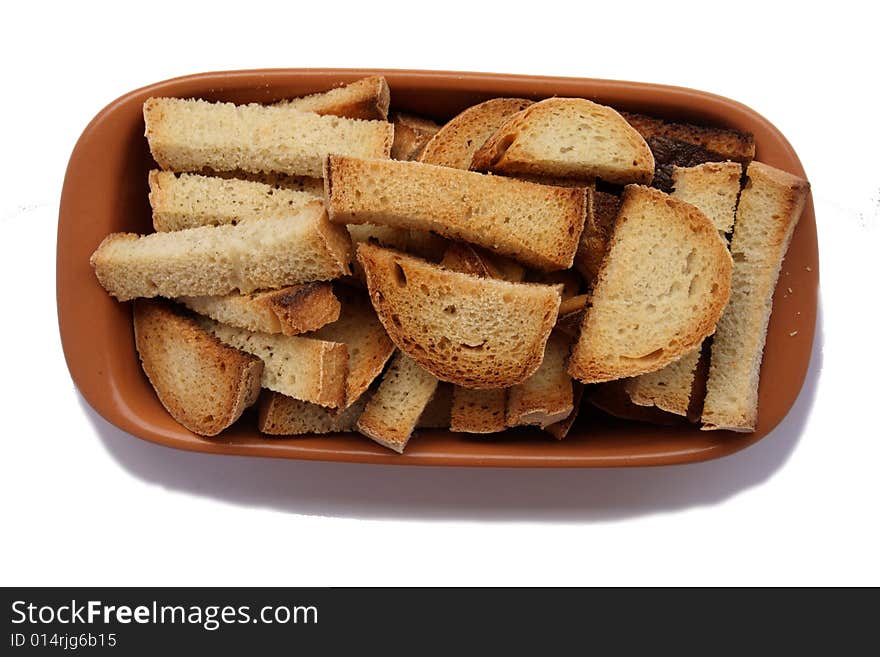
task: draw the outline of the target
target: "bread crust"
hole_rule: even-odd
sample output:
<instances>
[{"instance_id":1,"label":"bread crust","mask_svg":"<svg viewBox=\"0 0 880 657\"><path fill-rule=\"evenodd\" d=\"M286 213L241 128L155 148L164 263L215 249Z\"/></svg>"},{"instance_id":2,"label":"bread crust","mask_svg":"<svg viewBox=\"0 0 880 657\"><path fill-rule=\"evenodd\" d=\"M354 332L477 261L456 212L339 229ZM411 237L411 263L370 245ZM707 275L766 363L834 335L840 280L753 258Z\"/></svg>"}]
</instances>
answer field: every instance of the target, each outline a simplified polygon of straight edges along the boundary
<instances>
[{"instance_id":1,"label":"bread crust","mask_svg":"<svg viewBox=\"0 0 880 657\"><path fill-rule=\"evenodd\" d=\"M540 365L545 344L556 319L561 298L561 286L506 282L480 278L447 270L402 253L368 244L360 244L356 256L366 272L368 288L373 305L387 332L398 348L439 379L470 388L490 388L507 387L527 379Z\"/></svg>"}]
</instances>

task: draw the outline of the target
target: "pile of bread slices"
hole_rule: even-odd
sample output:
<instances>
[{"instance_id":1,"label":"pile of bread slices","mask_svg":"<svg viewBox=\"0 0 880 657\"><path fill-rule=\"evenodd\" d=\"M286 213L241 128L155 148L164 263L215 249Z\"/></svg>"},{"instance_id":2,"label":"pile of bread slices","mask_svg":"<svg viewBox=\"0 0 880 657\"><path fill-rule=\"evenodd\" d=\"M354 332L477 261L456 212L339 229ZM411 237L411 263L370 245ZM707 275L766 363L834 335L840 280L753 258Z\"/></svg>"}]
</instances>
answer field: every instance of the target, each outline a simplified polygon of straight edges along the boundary
<instances>
[{"instance_id":1,"label":"pile of bread slices","mask_svg":"<svg viewBox=\"0 0 880 657\"><path fill-rule=\"evenodd\" d=\"M706 429L753 430L756 423L758 378L771 301L784 254L808 193L807 181L754 161L754 140L748 134L627 114L582 98L495 98L468 108L443 125L406 114L389 114L390 94L385 79L373 76L332 90L268 105L215 103L195 99L151 98L143 105L147 140L159 168L148 175L154 234L110 234L90 258L100 284L120 301L133 300L136 344L146 374L170 415L196 434L217 435L259 399L259 431L274 436L356 431L400 453L420 426L486 434L521 425L539 426L558 439L567 436L583 397L615 414L636 418L640 407L665 417L688 416ZM700 348L714 334L710 350Z\"/></svg>"}]
</instances>

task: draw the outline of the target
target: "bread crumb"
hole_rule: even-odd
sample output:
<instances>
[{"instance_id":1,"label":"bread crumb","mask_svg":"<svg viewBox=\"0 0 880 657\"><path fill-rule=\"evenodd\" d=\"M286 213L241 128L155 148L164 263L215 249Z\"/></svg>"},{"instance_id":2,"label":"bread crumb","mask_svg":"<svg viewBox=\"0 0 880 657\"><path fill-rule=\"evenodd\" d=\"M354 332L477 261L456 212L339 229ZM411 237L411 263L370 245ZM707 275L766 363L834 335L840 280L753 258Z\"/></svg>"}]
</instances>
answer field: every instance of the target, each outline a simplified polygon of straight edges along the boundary
<instances>
[{"instance_id":1,"label":"bread crumb","mask_svg":"<svg viewBox=\"0 0 880 657\"><path fill-rule=\"evenodd\" d=\"M792 288L788 287L790 288L787 288L787 292L790 294L793 294L793 292Z\"/></svg>"},{"instance_id":2,"label":"bread crumb","mask_svg":"<svg viewBox=\"0 0 880 657\"><path fill-rule=\"evenodd\" d=\"M812 270L813 269L809 266L807 266L805 267L806 271L807 271L811 272Z\"/></svg>"},{"instance_id":3,"label":"bread crumb","mask_svg":"<svg viewBox=\"0 0 880 657\"><path fill-rule=\"evenodd\" d=\"M792 337L798 334L798 331L796 330L789 333L790 337Z\"/></svg>"}]
</instances>

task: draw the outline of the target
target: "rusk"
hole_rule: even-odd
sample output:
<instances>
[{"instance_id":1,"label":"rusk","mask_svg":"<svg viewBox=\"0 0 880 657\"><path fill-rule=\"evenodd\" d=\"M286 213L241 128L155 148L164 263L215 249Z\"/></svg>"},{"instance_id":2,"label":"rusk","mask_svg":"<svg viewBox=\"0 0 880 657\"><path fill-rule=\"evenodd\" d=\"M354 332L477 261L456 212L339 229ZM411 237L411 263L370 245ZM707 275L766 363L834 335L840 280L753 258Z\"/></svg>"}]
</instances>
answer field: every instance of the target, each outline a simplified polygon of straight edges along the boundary
<instances>
[{"instance_id":1,"label":"rusk","mask_svg":"<svg viewBox=\"0 0 880 657\"><path fill-rule=\"evenodd\" d=\"M395 344L423 367L440 379L471 388L496 388L514 385L528 378L540 365L545 343L555 322L560 302L561 287L493 280L450 271L402 253L370 244L360 244L356 255L365 272L371 299L379 317Z\"/></svg>"},{"instance_id":2,"label":"rusk","mask_svg":"<svg viewBox=\"0 0 880 657\"><path fill-rule=\"evenodd\" d=\"M322 115L331 115L353 119L378 120L387 120L390 103L390 90L384 76L370 76L343 86L301 97L283 101L277 104L285 105L304 112L312 112Z\"/></svg>"},{"instance_id":3,"label":"rusk","mask_svg":"<svg viewBox=\"0 0 880 657\"><path fill-rule=\"evenodd\" d=\"M569 372L582 383L597 383L655 371L697 349L704 338L712 334L730 295L731 258L722 239L708 218L693 206L652 188L633 185L626 188L609 247L592 295L592 305L586 312L580 335L571 355Z\"/></svg>"},{"instance_id":4,"label":"rusk","mask_svg":"<svg viewBox=\"0 0 880 657\"><path fill-rule=\"evenodd\" d=\"M333 279L349 273L351 243L348 234L342 227L329 223L322 204L316 200L299 212L282 218L251 220L234 225L208 226L141 236L129 233L114 233L106 237L91 257L90 262L100 283L110 294L123 301L138 297L167 297L223 295L234 292L249 293L255 290L278 288L300 283Z\"/></svg>"},{"instance_id":5,"label":"rusk","mask_svg":"<svg viewBox=\"0 0 880 657\"><path fill-rule=\"evenodd\" d=\"M178 174L154 170L149 173L149 197L153 213L153 226L156 231L172 231L209 225L233 224L250 219L274 218L297 213L316 200L315 196L307 192L275 187L262 183L193 174Z\"/></svg>"},{"instance_id":6,"label":"rusk","mask_svg":"<svg viewBox=\"0 0 880 657\"><path fill-rule=\"evenodd\" d=\"M356 425L359 431L376 442L397 452L402 453L419 419L435 392L438 382L435 377L421 368L418 364L403 353L398 353L393 359L378 388L367 404Z\"/></svg>"},{"instance_id":7,"label":"rusk","mask_svg":"<svg viewBox=\"0 0 880 657\"><path fill-rule=\"evenodd\" d=\"M474 155L470 168L479 171L491 171L508 175L531 175L590 180L597 178L616 184L649 183L654 175L654 157L645 140L612 108L581 98L550 98L531 105L524 110L510 117Z\"/></svg>"},{"instance_id":8,"label":"rusk","mask_svg":"<svg viewBox=\"0 0 880 657\"><path fill-rule=\"evenodd\" d=\"M354 431L356 422L367 403L369 396L365 394L356 402L344 410L333 409L295 399L279 393L267 390L261 395L258 406L258 430L266 435L279 436L310 434L322 434Z\"/></svg>"},{"instance_id":9,"label":"rusk","mask_svg":"<svg viewBox=\"0 0 880 657\"><path fill-rule=\"evenodd\" d=\"M218 323L206 318L200 318L199 324L226 344L256 356L263 361L262 387L301 400L332 408L343 407L345 396L345 383L348 365L348 352L345 344L279 334L256 333Z\"/></svg>"},{"instance_id":10,"label":"rusk","mask_svg":"<svg viewBox=\"0 0 880 657\"><path fill-rule=\"evenodd\" d=\"M162 404L174 419L192 432L213 437L237 420L245 409L254 403L258 396L263 365L258 358L226 345L204 329L194 320L164 301L140 300L134 304L134 330L136 347L144 370Z\"/></svg>"},{"instance_id":11,"label":"rusk","mask_svg":"<svg viewBox=\"0 0 880 657\"><path fill-rule=\"evenodd\" d=\"M801 214L809 191L809 183L805 180L759 162L752 162L747 169L748 181L740 197L731 245L734 261L731 299L720 321L712 344L707 389L702 414L703 429L726 429L736 431L753 431L757 423L760 370L774 292L784 257Z\"/></svg>"},{"instance_id":12,"label":"rusk","mask_svg":"<svg viewBox=\"0 0 880 657\"><path fill-rule=\"evenodd\" d=\"M433 137L424 148L418 159L425 163L460 169L469 169L475 152L488 140L509 117L531 105L534 101L518 98L495 98L468 108L446 123Z\"/></svg>"},{"instance_id":13,"label":"rusk","mask_svg":"<svg viewBox=\"0 0 880 657\"><path fill-rule=\"evenodd\" d=\"M255 104L237 106L231 103L211 103L203 100L168 98L148 98L143 109L147 137L152 155L162 169L176 171L199 171L206 167L219 171L278 172L287 174L321 177L324 159L330 154L384 158L389 157L393 138L393 125L383 121L367 121L321 115L296 109L292 104L267 106Z\"/></svg>"},{"instance_id":14,"label":"rusk","mask_svg":"<svg viewBox=\"0 0 880 657\"><path fill-rule=\"evenodd\" d=\"M566 269L571 266L585 217L586 201L584 189L548 186L414 162L403 162L330 156L325 171L326 200L331 222L350 224L377 224L406 229L429 230L446 237L471 242L542 270Z\"/></svg>"}]
</instances>

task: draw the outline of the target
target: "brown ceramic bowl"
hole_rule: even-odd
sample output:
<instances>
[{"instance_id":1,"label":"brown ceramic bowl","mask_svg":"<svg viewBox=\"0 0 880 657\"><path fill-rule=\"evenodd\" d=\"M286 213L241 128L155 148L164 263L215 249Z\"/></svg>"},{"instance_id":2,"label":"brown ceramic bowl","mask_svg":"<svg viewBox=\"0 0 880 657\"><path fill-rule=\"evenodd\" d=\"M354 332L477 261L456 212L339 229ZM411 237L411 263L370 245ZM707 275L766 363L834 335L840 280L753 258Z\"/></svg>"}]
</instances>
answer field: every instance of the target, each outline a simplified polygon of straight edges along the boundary
<instances>
[{"instance_id":1,"label":"brown ceramic bowl","mask_svg":"<svg viewBox=\"0 0 880 657\"><path fill-rule=\"evenodd\" d=\"M690 425L665 427L614 420L585 409L566 439L559 442L536 430L517 429L490 438L439 431L418 431L403 455L397 455L356 434L270 439L260 436L250 413L216 439L207 439L187 431L166 413L140 368L133 340L130 304L114 301L99 285L87 260L106 234L115 231L151 232L150 209L147 194L147 172L153 165L143 133L142 102L150 96L199 97L215 101L268 102L309 93L375 73L385 74L391 88L393 108L444 119L479 101L498 96L532 97L581 96L622 109L674 119L687 119L754 133L759 160L801 176L806 176L796 154L780 131L751 109L726 98L687 89L629 82L450 72L285 69L207 73L165 81L129 93L105 107L85 129L71 156L62 193L57 246L57 299L61 337L68 367L79 390L97 412L116 426L146 440L181 449L224 454L408 465L528 466L552 467L661 465L705 460L733 453L765 437L780 422L795 402L808 368L816 318L818 287L818 256L813 202L808 202L788 252L774 302L762 370L758 427L754 433L702 432Z\"/></svg>"}]
</instances>

